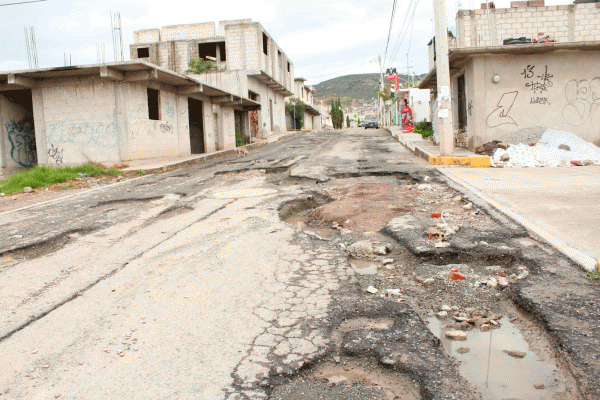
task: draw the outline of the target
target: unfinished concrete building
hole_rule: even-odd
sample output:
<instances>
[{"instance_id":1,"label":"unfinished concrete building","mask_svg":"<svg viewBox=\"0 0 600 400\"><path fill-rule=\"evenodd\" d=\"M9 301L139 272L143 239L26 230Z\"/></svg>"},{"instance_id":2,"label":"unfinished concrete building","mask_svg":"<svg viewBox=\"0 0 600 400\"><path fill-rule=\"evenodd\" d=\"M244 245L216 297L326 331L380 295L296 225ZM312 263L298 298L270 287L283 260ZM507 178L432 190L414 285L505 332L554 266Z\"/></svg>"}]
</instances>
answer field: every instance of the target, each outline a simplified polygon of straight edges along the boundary
<instances>
[{"instance_id":1,"label":"unfinished concrete building","mask_svg":"<svg viewBox=\"0 0 600 400\"><path fill-rule=\"evenodd\" d=\"M220 21L218 31L214 22L171 26L134 32L134 44L130 46L131 60L140 59L185 75L190 59L201 59L214 61L220 70L188 75L193 79L231 93L241 98L252 100L261 105L258 112L236 113L236 124L248 141L251 137L264 138L286 130L285 98L293 94L293 83L294 69L293 64L271 37L259 23L247 20Z\"/></svg>"},{"instance_id":2,"label":"unfinished concrete building","mask_svg":"<svg viewBox=\"0 0 600 400\"><path fill-rule=\"evenodd\" d=\"M236 114L259 108L259 104L249 99L240 97L174 72L143 61L131 61L97 65L0 72L0 167L7 172L39 165L77 165L91 160L109 165L139 159L207 153L234 148L236 144L234 118Z\"/></svg>"},{"instance_id":3,"label":"unfinished concrete building","mask_svg":"<svg viewBox=\"0 0 600 400\"><path fill-rule=\"evenodd\" d=\"M306 79L302 78L294 78L294 94L293 98L301 100L304 104L305 108L304 115L304 124L303 128L309 130L322 130L322 124L321 113L317 108L314 97L315 89L311 86L305 85Z\"/></svg>"}]
</instances>

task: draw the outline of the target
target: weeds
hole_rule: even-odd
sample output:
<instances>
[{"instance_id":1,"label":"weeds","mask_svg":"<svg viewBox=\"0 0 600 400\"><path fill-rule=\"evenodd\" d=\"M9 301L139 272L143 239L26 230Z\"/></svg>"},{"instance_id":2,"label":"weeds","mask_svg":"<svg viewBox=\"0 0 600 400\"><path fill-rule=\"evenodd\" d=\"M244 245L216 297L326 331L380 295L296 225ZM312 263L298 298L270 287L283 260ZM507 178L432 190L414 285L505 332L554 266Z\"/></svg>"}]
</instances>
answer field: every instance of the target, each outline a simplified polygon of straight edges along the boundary
<instances>
[{"instance_id":1,"label":"weeds","mask_svg":"<svg viewBox=\"0 0 600 400\"><path fill-rule=\"evenodd\" d=\"M136 174L142 176L146 175L146 172L142 170L139 169L135 171Z\"/></svg>"},{"instance_id":2,"label":"weeds","mask_svg":"<svg viewBox=\"0 0 600 400\"><path fill-rule=\"evenodd\" d=\"M108 169L100 163L87 163L82 165L74 167L63 167L55 168L44 166L37 166L28 170L20 172L0 180L0 192L7 194L22 192L24 187L38 188L52 185L57 183L66 182L72 179L84 176L112 175L113 176L120 175L122 171L115 169Z\"/></svg>"},{"instance_id":3,"label":"weeds","mask_svg":"<svg viewBox=\"0 0 600 400\"><path fill-rule=\"evenodd\" d=\"M588 274L588 278L592 280L600 280L600 271L597 269L596 269Z\"/></svg>"}]
</instances>

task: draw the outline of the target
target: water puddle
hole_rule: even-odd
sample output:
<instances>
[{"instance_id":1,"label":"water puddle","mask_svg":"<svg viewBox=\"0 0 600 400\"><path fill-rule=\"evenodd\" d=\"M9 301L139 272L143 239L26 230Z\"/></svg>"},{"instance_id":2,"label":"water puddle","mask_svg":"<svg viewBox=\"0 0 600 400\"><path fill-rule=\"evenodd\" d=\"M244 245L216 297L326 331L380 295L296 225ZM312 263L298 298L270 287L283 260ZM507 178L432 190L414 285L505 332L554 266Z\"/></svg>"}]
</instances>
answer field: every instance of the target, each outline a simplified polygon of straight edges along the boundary
<instances>
[{"instance_id":1,"label":"water puddle","mask_svg":"<svg viewBox=\"0 0 600 400\"><path fill-rule=\"evenodd\" d=\"M564 384L558 379L559 372L556 365L542 360L533 352L515 325L506 320L502 321L501 327L487 331L474 330L468 331L466 340L452 340L445 337L445 332L455 329L445 326L450 325L455 321L445 320L440 320L434 316L427 320L430 329L434 335L440 339L448 353L458 360L460 373L473 385L479 389L485 399L521 399L525 400L550 399L563 399L568 397ZM513 352L511 357L506 351Z\"/></svg>"},{"instance_id":2,"label":"water puddle","mask_svg":"<svg viewBox=\"0 0 600 400\"><path fill-rule=\"evenodd\" d=\"M360 259L350 258L349 262L352 268L357 274L364 275L376 275L381 265L380 263Z\"/></svg>"},{"instance_id":3,"label":"water puddle","mask_svg":"<svg viewBox=\"0 0 600 400\"><path fill-rule=\"evenodd\" d=\"M331 238L334 232L330 229L324 228L314 228L307 225L308 216L295 215L291 215L286 218L283 221L290 224L299 229L305 232L313 234L321 238Z\"/></svg>"}]
</instances>

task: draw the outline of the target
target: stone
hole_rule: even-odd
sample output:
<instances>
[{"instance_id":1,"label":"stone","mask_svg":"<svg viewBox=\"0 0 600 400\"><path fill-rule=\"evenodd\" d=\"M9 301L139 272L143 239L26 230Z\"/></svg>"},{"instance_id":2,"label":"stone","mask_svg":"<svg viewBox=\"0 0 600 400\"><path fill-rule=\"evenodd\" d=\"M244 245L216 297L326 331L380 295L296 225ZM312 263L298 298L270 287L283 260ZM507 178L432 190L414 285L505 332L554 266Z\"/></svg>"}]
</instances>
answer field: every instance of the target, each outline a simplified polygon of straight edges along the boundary
<instances>
[{"instance_id":1,"label":"stone","mask_svg":"<svg viewBox=\"0 0 600 400\"><path fill-rule=\"evenodd\" d=\"M430 184L420 184L415 188L418 190L430 190L432 189L432 185Z\"/></svg>"},{"instance_id":2,"label":"stone","mask_svg":"<svg viewBox=\"0 0 600 400\"><path fill-rule=\"evenodd\" d=\"M397 297L401 296L401 292L399 288L394 288L396 289L387 289L386 293L387 293L388 296L392 296Z\"/></svg>"},{"instance_id":3,"label":"stone","mask_svg":"<svg viewBox=\"0 0 600 400\"><path fill-rule=\"evenodd\" d=\"M24 187L23 189L23 193L30 193L34 190L30 187Z\"/></svg>"},{"instance_id":4,"label":"stone","mask_svg":"<svg viewBox=\"0 0 600 400\"><path fill-rule=\"evenodd\" d=\"M340 363L341 361L341 357L339 356L333 356L333 358L336 363Z\"/></svg>"},{"instance_id":5,"label":"stone","mask_svg":"<svg viewBox=\"0 0 600 400\"><path fill-rule=\"evenodd\" d=\"M499 278L498 279L498 286L505 288L509 286L509 282L508 282L507 278L501 277Z\"/></svg>"},{"instance_id":6,"label":"stone","mask_svg":"<svg viewBox=\"0 0 600 400\"><path fill-rule=\"evenodd\" d=\"M569 151L571 150L570 146L569 146L565 144L560 144L558 147L558 149L563 150Z\"/></svg>"},{"instance_id":7,"label":"stone","mask_svg":"<svg viewBox=\"0 0 600 400\"><path fill-rule=\"evenodd\" d=\"M466 210L470 210L474 208L472 207L474 207L472 203L468 203L462 207Z\"/></svg>"},{"instance_id":8,"label":"stone","mask_svg":"<svg viewBox=\"0 0 600 400\"><path fill-rule=\"evenodd\" d=\"M482 332L489 331L490 329L490 325L488 324L482 324L480 327L480 329Z\"/></svg>"},{"instance_id":9,"label":"stone","mask_svg":"<svg viewBox=\"0 0 600 400\"><path fill-rule=\"evenodd\" d=\"M3 197L7 195L4 193L0 193L0 197Z\"/></svg>"},{"instance_id":10,"label":"stone","mask_svg":"<svg viewBox=\"0 0 600 400\"><path fill-rule=\"evenodd\" d=\"M382 264L385 265L390 264L394 262L394 259L388 258L386 258L382 260Z\"/></svg>"},{"instance_id":11,"label":"stone","mask_svg":"<svg viewBox=\"0 0 600 400\"><path fill-rule=\"evenodd\" d=\"M505 153L501 155L500 160L504 162L506 162L510 160L510 157L508 153Z\"/></svg>"},{"instance_id":12,"label":"stone","mask_svg":"<svg viewBox=\"0 0 600 400\"><path fill-rule=\"evenodd\" d=\"M504 150L507 150L509 146L507 143L499 143L498 142L497 147Z\"/></svg>"},{"instance_id":13,"label":"stone","mask_svg":"<svg viewBox=\"0 0 600 400\"><path fill-rule=\"evenodd\" d=\"M462 196L458 195L454 197L453 200L454 201L456 201L457 202L462 200Z\"/></svg>"},{"instance_id":14,"label":"stone","mask_svg":"<svg viewBox=\"0 0 600 400\"><path fill-rule=\"evenodd\" d=\"M328 383L334 385L344 382L348 381L348 378L342 375L333 375L335 376L330 376L328 379Z\"/></svg>"},{"instance_id":15,"label":"stone","mask_svg":"<svg viewBox=\"0 0 600 400\"><path fill-rule=\"evenodd\" d=\"M470 348L465 347L461 347L457 349L456 352L460 354L464 354L470 351Z\"/></svg>"},{"instance_id":16,"label":"stone","mask_svg":"<svg viewBox=\"0 0 600 400\"><path fill-rule=\"evenodd\" d=\"M579 160L572 160L569 162L573 165L577 166L581 166L584 164Z\"/></svg>"},{"instance_id":17,"label":"stone","mask_svg":"<svg viewBox=\"0 0 600 400\"><path fill-rule=\"evenodd\" d=\"M339 223L337 222L333 222L331 226L332 229L337 229L339 227Z\"/></svg>"},{"instance_id":18,"label":"stone","mask_svg":"<svg viewBox=\"0 0 600 400\"><path fill-rule=\"evenodd\" d=\"M427 286L433 284L435 282L435 278L432 277L430 278L425 279L422 283L422 285Z\"/></svg>"},{"instance_id":19,"label":"stone","mask_svg":"<svg viewBox=\"0 0 600 400\"><path fill-rule=\"evenodd\" d=\"M518 358L522 358L525 357L526 353L526 352L519 351L515 350L503 350L505 353L512 357Z\"/></svg>"},{"instance_id":20,"label":"stone","mask_svg":"<svg viewBox=\"0 0 600 400\"><path fill-rule=\"evenodd\" d=\"M340 230L340 235L348 235L348 234L352 233L352 231L348 229L344 228L343 228L341 229Z\"/></svg>"},{"instance_id":21,"label":"stone","mask_svg":"<svg viewBox=\"0 0 600 400\"><path fill-rule=\"evenodd\" d=\"M444 311L441 311L437 313L436 316L440 318L446 318L448 316L448 312Z\"/></svg>"},{"instance_id":22,"label":"stone","mask_svg":"<svg viewBox=\"0 0 600 400\"><path fill-rule=\"evenodd\" d=\"M465 332L456 330L450 330L452 331L448 331L445 333L445 337L446 337L453 340L466 340L467 336L467 335Z\"/></svg>"},{"instance_id":23,"label":"stone","mask_svg":"<svg viewBox=\"0 0 600 400\"><path fill-rule=\"evenodd\" d=\"M589 165L593 165L594 163L595 162L589 159L585 159L581 161L583 165L587 166Z\"/></svg>"},{"instance_id":24,"label":"stone","mask_svg":"<svg viewBox=\"0 0 600 400\"><path fill-rule=\"evenodd\" d=\"M446 305L442 305L441 308L442 311L451 312L452 310L452 308L450 306Z\"/></svg>"},{"instance_id":25,"label":"stone","mask_svg":"<svg viewBox=\"0 0 600 400\"><path fill-rule=\"evenodd\" d=\"M487 286L490 287L494 287L498 286L498 280L497 282L496 278L491 277L487 282Z\"/></svg>"},{"instance_id":26,"label":"stone","mask_svg":"<svg viewBox=\"0 0 600 400\"><path fill-rule=\"evenodd\" d=\"M372 242L368 240L362 240L351 245L346 249L349 255L355 258L360 258L373 259L374 256L381 255L385 255L389 251L388 246L382 244L377 242Z\"/></svg>"},{"instance_id":27,"label":"stone","mask_svg":"<svg viewBox=\"0 0 600 400\"><path fill-rule=\"evenodd\" d=\"M365 290L369 293L374 294L378 293L378 289L373 286L370 286Z\"/></svg>"}]
</instances>

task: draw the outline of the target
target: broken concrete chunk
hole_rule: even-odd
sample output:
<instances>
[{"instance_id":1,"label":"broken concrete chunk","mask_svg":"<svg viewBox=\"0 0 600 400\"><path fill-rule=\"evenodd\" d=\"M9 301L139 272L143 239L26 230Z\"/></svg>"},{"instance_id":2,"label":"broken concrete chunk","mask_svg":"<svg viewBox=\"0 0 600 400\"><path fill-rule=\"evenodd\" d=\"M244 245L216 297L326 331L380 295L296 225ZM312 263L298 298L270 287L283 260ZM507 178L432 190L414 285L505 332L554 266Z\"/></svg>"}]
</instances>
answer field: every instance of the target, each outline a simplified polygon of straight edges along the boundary
<instances>
[{"instance_id":1,"label":"broken concrete chunk","mask_svg":"<svg viewBox=\"0 0 600 400\"><path fill-rule=\"evenodd\" d=\"M503 350L505 353L512 357L519 358L523 358L526 354L526 352L519 351L515 350Z\"/></svg>"},{"instance_id":2,"label":"broken concrete chunk","mask_svg":"<svg viewBox=\"0 0 600 400\"><path fill-rule=\"evenodd\" d=\"M33 191L34 190L30 187L24 187L23 189L23 193L29 193Z\"/></svg>"},{"instance_id":3,"label":"broken concrete chunk","mask_svg":"<svg viewBox=\"0 0 600 400\"><path fill-rule=\"evenodd\" d=\"M467 335L465 332L456 330L451 330L453 331L448 331L445 333L445 337L446 337L453 340L466 340L467 336Z\"/></svg>"},{"instance_id":4,"label":"broken concrete chunk","mask_svg":"<svg viewBox=\"0 0 600 400\"><path fill-rule=\"evenodd\" d=\"M378 293L378 289L373 286L370 286L365 290L369 293L374 294Z\"/></svg>"}]
</instances>

